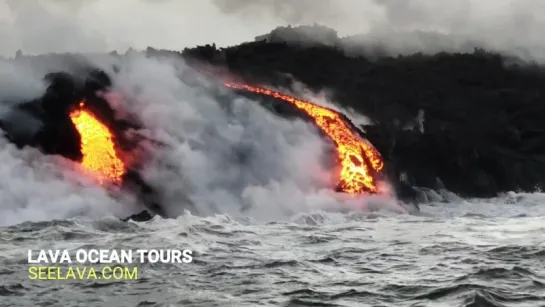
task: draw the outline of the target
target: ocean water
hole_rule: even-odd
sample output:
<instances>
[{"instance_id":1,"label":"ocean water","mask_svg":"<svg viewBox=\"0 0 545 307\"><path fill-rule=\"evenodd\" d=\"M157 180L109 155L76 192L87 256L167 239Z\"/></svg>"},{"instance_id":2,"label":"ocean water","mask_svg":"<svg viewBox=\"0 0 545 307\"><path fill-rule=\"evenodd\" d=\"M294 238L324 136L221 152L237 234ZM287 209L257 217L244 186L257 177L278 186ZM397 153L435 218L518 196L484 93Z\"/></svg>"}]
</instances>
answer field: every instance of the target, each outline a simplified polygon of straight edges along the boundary
<instances>
[{"instance_id":1,"label":"ocean water","mask_svg":"<svg viewBox=\"0 0 545 307\"><path fill-rule=\"evenodd\" d=\"M125 223L109 218L94 221L68 220L18 224L0 229L0 306L411 306L545 306L545 194L511 193L502 197L486 200L459 200L421 204L421 216L386 212L323 212L301 213L276 222L260 223L249 218L235 219L222 215L203 218L186 214L176 219L166 220L158 218L146 223ZM98 248L176 248L194 250L193 262L181 264L139 264L138 279L122 281L58 281L30 280L28 276L27 249Z\"/></svg>"}]
</instances>

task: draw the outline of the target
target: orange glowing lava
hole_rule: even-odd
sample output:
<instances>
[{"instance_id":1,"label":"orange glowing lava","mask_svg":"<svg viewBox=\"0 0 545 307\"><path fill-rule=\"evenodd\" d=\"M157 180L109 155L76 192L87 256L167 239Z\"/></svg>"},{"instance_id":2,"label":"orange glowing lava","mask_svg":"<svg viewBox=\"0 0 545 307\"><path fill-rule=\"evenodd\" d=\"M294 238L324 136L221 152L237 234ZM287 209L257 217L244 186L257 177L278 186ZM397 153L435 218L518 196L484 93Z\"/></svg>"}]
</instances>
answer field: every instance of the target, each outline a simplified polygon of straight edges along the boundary
<instances>
[{"instance_id":1,"label":"orange glowing lava","mask_svg":"<svg viewBox=\"0 0 545 307\"><path fill-rule=\"evenodd\" d=\"M98 180L101 184L107 181L115 183L121 183L122 177L125 171L124 165L122 161L117 155L115 148L114 138L108 127L95 118L92 113L84 109L84 103L80 103L80 108L71 112L70 117L73 123L81 136L81 150L83 154L83 159L81 163L84 168L96 175Z\"/></svg>"},{"instance_id":2,"label":"orange glowing lava","mask_svg":"<svg viewBox=\"0 0 545 307\"><path fill-rule=\"evenodd\" d=\"M336 145L337 156L340 162L340 170L338 186L341 190L349 194L372 193L379 193L377 183L370 167L376 172L380 172L383 168L383 162L379 153L368 141L364 140L354 133L338 113L334 111L321 106L270 90L242 84L230 83L225 83L225 86L236 89L241 89L278 98L292 104L304 111L313 118L317 126L329 136L329 137Z\"/></svg>"}]
</instances>

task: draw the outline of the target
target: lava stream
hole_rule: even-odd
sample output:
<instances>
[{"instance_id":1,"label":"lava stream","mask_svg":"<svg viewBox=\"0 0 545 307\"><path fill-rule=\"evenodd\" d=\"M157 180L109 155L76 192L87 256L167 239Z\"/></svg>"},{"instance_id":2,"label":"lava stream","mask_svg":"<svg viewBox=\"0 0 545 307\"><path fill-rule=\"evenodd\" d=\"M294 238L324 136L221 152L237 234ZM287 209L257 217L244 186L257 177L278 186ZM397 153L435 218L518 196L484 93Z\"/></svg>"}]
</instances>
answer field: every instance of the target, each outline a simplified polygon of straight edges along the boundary
<instances>
[{"instance_id":1,"label":"lava stream","mask_svg":"<svg viewBox=\"0 0 545 307\"><path fill-rule=\"evenodd\" d=\"M383 162L379 153L368 141L364 140L354 133L340 115L340 114L332 110L319 106L307 101L302 100L270 90L237 83L225 83L225 86L235 89L241 89L277 98L292 104L304 111L313 118L317 126L329 136L329 137L336 145L337 156L340 162L341 166L339 177L338 187L343 191L350 194L371 193L378 193L378 187L372 170L379 173L383 168Z\"/></svg>"},{"instance_id":2,"label":"lava stream","mask_svg":"<svg viewBox=\"0 0 545 307\"><path fill-rule=\"evenodd\" d=\"M84 103L82 102L79 108L70 113L71 120L81 136L81 150L83 154L83 159L81 163L83 167L93 173L101 184L107 181L114 183L121 183L125 170L124 164L117 154L115 148L114 138L108 127L95 118L93 114L84 108Z\"/></svg>"}]
</instances>

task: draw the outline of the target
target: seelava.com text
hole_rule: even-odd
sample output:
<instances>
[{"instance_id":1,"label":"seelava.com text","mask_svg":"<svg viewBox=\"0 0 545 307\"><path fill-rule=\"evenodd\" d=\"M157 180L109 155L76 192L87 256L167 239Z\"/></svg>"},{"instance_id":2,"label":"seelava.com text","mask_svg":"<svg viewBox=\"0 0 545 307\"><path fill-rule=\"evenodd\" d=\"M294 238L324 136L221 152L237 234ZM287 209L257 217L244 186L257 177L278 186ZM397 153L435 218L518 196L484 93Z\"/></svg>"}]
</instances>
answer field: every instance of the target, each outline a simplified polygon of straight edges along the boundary
<instances>
[{"instance_id":1,"label":"seelava.com text","mask_svg":"<svg viewBox=\"0 0 545 307\"><path fill-rule=\"evenodd\" d=\"M141 249L133 250L85 249L78 249L72 254L67 250L28 250L28 264L44 264L77 263L81 264L86 263L117 264L146 263L190 263L193 261L192 250L164 249Z\"/></svg>"}]
</instances>

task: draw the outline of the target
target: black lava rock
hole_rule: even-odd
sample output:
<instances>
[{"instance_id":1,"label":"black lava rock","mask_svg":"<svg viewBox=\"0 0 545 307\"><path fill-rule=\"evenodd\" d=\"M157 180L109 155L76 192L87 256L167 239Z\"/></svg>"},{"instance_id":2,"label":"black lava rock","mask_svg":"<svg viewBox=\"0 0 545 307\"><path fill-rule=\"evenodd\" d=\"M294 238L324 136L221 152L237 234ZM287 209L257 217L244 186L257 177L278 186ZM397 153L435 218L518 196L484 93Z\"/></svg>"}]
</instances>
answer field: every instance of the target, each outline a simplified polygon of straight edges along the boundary
<instances>
[{"instance_id":1,"label":"black lava rock","mask_svg":"<svg viewBox=\"0 0 545 307\"><path fill-rule=\"evenodd\" d=\"M220 66L250 83L290 87L294 80L304 83L312 90L332 89L334 93L333 100L343 106L352 108L369 117L375 125L364 127L365 135L383 155L389 177L400 194L408 199L415 198L399 179L403 173L410 185L435 189L444 188L465 197L491 197L503 192L515 190L532 191L545 186L545 93L545 69L535 65L513 65L512 59L499 54L477 49L469 53L440 53L430 56L419 54L395 57L385 56L348 56L341 48L324 44L304 45L278 41L263 40L218 50L210 45L184 50L183 55L189 62Z\"/></svg>"}]
</instances>

